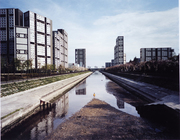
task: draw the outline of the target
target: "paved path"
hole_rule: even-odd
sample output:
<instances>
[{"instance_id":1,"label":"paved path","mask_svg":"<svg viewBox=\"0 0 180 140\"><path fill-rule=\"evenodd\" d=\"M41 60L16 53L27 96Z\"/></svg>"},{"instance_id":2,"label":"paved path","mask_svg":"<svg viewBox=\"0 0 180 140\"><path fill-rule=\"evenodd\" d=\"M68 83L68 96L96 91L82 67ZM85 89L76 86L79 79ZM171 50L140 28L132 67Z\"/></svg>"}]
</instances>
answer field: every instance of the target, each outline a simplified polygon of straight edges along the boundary
<instances>
[{"instance_id":1,"label":"paved path","mask_svg":"<svg viewBox=\"0 0 180 140\"><path fill-rule=\"evenodd\" d=\"M167 89L161 87L146 83L141 82L137 82L126 78L114 75L109 73L103 72L103 74L104 74L108 77L122 86L126 89L131 91L131 92L141 96L153 104L148 104L150 105L155 104L153 105L162 104L167 105L169 107L175 110L180 110L179 95L179 93L178 92Z\"/></svg>"}]
</instances>

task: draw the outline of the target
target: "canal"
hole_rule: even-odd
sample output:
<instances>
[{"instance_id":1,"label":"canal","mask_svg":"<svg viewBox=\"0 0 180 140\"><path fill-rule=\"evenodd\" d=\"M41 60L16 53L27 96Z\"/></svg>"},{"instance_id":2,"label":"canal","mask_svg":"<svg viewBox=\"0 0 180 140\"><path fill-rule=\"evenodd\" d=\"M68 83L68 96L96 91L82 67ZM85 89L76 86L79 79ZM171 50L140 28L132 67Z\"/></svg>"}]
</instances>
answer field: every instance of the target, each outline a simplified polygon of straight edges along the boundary
<instances>
[{"instance_id":1,"label":"canal","mask_svg":"<svg viewBox=\"0 0 180 140\"><path fill-rule=\"evenodd\" d=\"M102 74L100 72L96 71L86 79L79 84L61 97L57 100L55 102L52 108L42 111L31 117L20 125L15 128L4 136L3 135L2 139L10 139L17 140L15 139L23 140L21 139L30 140L40 140L44 138L54 131L60 124L71 116L78 111L89 102L94 98L96 98L106 102L117 109L137 117L140 117L136 109L137 106L147 103L143 101L122 88L118 85L107 78ZM95 93L95 97L93 97L94 92Z\"/></svg>"}]
</instances>

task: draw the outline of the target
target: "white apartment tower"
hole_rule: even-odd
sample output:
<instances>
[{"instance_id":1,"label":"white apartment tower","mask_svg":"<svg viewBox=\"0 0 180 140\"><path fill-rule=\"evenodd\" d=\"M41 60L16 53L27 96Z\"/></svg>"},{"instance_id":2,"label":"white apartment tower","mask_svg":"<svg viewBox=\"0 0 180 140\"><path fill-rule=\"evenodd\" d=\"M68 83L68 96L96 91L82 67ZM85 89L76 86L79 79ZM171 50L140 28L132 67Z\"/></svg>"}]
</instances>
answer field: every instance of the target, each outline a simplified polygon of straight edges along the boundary
<instances>
[{"instance_id":1,"label":"white apartment tower","mask_svg":"<svg viewBox=\"0 0 180 140\"><path fill-rule=\"evenodd\" d=\"M65 67L66 68L68 68L68 36L67 32L63 29L59 29L57 30L61 33L60 36L60 42L61 46L60 51L60 55L61 65Z\"/></svg>"},{"instance_id":2,"label":"white apartment tower","mask_svg":"<svg viewBox=\"0 0 180 140\"><path fill-rule=\"evenodd\" d=\"M40 67L45 66L48 64L53 64L52 51L52 22L51 20L47 18L37 14L30 11L28 11L24 13L24 25L25 27L29 27L29 40L30 44L29 49L29 59L33 60L32 61L32 68L42 68Z\"/></svg>"},{"instance_id":3,"label":"white apartment tower","mask_svg":"<svg viewBox=\"0 0 180 140\"><path fill-rule=\"evenodd\" d=\"M114 48L114 64L116 65L120 64L124 64L124 36L118 36L116 40L116 46Z\"/></svg>"},{"instance_id":4,"label":"white apartment tower","mask_svg":"<svg viewBox=\"0 0 180 140\"><path fill-rule=\"evenodd\" d=\"M68 36L66 32L62 29L58 29L57 31L53 31L53 63L57 69L60 65L61 65L65 67L66 69L68 66Z\"/></svg>"}]
</instances>

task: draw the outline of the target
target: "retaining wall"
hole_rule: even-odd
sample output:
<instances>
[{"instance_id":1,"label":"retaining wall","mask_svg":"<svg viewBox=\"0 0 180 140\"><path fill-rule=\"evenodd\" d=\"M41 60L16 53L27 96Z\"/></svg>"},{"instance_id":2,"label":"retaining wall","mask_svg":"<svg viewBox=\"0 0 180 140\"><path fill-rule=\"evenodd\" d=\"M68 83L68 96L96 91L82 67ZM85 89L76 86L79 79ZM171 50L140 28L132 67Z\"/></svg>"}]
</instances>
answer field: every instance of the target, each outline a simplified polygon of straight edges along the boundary
<instances>
[{"instance_id":1,"label":"retaining wall","mask_svg":"<svg viewBox=\"0 0 180 140\"><path fill-rule=\"evenodd\" d=\"M63 80L52 83L47 85L41 86L36 88L21 92L5 97L1 98L1 102L3 103L5 102L9 102L9 103L5 106L1 106L4 107L11 108L12 104L9 101L9 100L17 98L17 102L21 102L21 97L25 97L29 103L27 106L23 106L23 101L22 104L22 109L21 109L18 111L1 120L1 133L2 135L32 115L40 111L40 105L41 101L45 102L46 103L51 103L50 101L59 96L76 85L77 84L92 74L92 72L88 72L90 73L87 73L76 76ZM9 114L8 113L4 114L5 115ZM29 101L28 99L29 97Z\"/></svg>"}]
</instances>

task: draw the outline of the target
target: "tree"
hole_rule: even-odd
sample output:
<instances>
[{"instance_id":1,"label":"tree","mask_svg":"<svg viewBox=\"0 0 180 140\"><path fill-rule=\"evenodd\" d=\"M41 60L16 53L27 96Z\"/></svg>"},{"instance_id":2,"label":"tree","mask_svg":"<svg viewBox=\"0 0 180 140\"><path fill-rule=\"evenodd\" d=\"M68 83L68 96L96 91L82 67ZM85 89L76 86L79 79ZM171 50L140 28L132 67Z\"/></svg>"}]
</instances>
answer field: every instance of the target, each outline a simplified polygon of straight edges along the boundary
<instances>
[{"instance_id":1,"label":"tree","mask_svg":"<svg viewBox=\"0 0 180 140\"><path fill-rule=\"evenodd\" d=\"M18 69L16 70L20 70L21 66L21 61L17 58L15 58L14 61L15 70Z\"/></svg>"}]
</instances>

